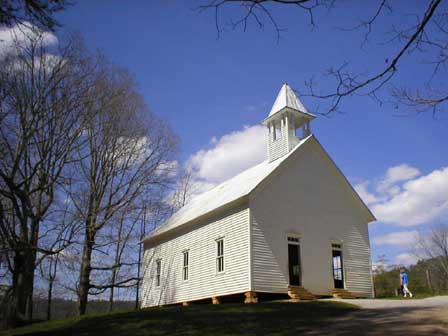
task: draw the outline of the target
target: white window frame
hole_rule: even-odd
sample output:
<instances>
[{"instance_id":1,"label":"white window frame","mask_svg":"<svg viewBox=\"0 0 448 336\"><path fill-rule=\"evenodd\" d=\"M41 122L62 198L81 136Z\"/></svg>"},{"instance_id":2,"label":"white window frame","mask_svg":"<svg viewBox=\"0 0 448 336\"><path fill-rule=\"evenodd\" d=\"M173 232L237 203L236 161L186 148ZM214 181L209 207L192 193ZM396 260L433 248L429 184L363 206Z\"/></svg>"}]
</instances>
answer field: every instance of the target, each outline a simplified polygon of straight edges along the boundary
<instances>
[{"instance_id":1,"label":"white window frame","mask_svg":"<svg viewBox=\"0 0 448 336\"><path fill-rule=\"evenodd\" d=\"M293 235L288 235L287 238L288 244L299 245L300 245L301 239L300 241L300 237Z\"/></svg>"},{"instance_id":2,"label":"white window frame","mask_svg":"<svg viewBox=\"0 0 448 336\"><path fill-rule=\"evenodd\" d=\"M343 284L343 288L346 288L346 280L345 263L343 259L344 257L344 245L342 240L331 239L330 241L331 251L332 254L333 250L340 251L341 251L341 262L342 264L340 268L342 272L342 274L341 272ZM332 276L334 280L334 271L333 256L332 258L331 266L332 272Z\"/></svg>"},{"instance_id":3,"label":"white window frame","mask_svg":"<svg viewBox=\"0 0 448 336\"><path fill-rule=\"evenodd\" d=\"M300 245L302 241L302 235L299 231L299 233L295 232L285 232L285 238L288 244L296 244ZM290 239L291 238L293 239Z\"/></svg>"},{"instance_id":4,"label":"white window frame","mask_svg":"<svg viewBox=\"0 0 448 336\"><path fill-rule=\"evenodd\" d=\"M340 243L336 243L332 242L331 245L332 250L338 250L342 251L342 244Z\"/></svg>"},{"instance_id":5,"label":"white window frame","mask_svg":"<svg viewBox=\"0 0 448 336\"><path fill-rule=\"evenodd\" d=\"M157 259L155 262L155 269L156 267L155 273L156 287L160 287L161 283L162 264L162 259Z\"/></svg>"},{"instance_id":6,"label":"white window frame","mask_svg":"<svg viewBox=\"0 0 448 336\"><path fill-rule=\"evenodd\" d=\"M188 281L189 277L189 250L184 250L182 253L183 257L182 270L182 277L183 281Z\"/></svg>"},{"instance_id":7,"label":"white window frame","mask_svg":"<svg viewBox=\"0 0 448 336\"><path fill-rule=\"evenodd\" d=\"M216 273L222 273L225 271L224 258L224 238L219 238L217 239L216 240ZM220 246L221 243L221 248Z\"/></svg>"}]
</instances>

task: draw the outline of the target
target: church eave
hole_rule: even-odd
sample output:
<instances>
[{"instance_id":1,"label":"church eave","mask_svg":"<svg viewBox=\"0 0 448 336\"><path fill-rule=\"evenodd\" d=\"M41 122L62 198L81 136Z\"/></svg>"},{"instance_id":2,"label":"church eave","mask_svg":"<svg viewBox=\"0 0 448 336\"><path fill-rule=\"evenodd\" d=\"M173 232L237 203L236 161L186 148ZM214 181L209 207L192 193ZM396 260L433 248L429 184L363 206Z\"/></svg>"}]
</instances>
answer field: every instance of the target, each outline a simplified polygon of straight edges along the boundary
<instances>
[{"instance_id":1,"label":"church eave","mask_svg":"<svg viewBox=\"0 0 448 336\"><path fill-rule=\"evenodd\" d=\"M262 124L265 125L271 121L276 119L281 113L286 111L298 114L304 118L309 120L310 121L316 118L316 116L308 112L304 112L290 107L286 106L273 114L269 116L263 120Z\"/></svg>"}]
</instances>

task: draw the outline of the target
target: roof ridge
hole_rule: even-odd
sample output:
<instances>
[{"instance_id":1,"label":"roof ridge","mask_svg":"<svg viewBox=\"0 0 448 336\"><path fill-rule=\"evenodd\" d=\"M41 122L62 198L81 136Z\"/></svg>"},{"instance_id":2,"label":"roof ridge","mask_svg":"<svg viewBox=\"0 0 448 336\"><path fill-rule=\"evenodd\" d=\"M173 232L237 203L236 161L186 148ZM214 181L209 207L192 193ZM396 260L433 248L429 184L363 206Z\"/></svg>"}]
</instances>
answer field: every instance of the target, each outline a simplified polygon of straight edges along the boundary
<instances>
[{"instance_id":1,"label":"roof ridge","mask_svg":"<svg viewBox=\"0 0 448 336\"><path fill-rule=\"evenodd\" d=\"M145 240L157 236L212 212L219 208L250 194L256 187L270 175L300 147L309 139L314 136L312 134L300 140L296 146L286 155L271 162L266 160L245 170L242 172L228 179L211 189L194 197L191 201L177 211L167 220L142 240ZM218 186L228 186L228 190L222 190L220 195L216 195ZM248 175L244 180L237 184L238 177ZM257 172L257 166L259 171L258 174L249 175L250 172ZM220 196L223 200L217 200ZM201 208L198 211L197 207Z\"/></svg>"}]
</instances>

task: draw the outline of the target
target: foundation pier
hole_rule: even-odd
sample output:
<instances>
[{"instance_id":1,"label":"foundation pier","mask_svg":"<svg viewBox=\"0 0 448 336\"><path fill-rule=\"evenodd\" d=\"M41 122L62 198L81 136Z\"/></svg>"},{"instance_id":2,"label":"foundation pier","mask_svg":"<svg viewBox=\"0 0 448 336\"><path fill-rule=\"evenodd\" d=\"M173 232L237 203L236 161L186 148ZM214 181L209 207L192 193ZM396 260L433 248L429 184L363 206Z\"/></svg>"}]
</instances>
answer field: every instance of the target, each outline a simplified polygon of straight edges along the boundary
<instances>
[{"instance_id":1,"label":"foundation pier","mask_svg":"<svg viewBox=\"0 0 448 336\"><path fill-rule=\"evenodd\" d=\"M258 300L256 292L253 291L249 291L245 293L245 298L244 303L248 304L251 303L258 303Z\"/></svg>"}]
</instances>

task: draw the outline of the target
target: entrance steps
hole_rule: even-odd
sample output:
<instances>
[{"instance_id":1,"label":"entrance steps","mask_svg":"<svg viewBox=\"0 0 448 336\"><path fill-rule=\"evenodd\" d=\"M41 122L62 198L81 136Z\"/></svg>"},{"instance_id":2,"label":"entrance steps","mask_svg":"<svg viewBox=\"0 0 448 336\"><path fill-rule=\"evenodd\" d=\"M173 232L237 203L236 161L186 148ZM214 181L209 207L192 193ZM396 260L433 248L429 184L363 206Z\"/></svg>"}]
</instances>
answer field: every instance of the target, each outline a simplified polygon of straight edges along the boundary
<instances>
[{"instance_id":1,"label":"entrance steps","mask_svg":"<svg viewBox=\"0 0 448 336\"><path fill-rule=\"evenodd\" d=\"M288 294L291 299L296 300L314 300L316 297L302 286L288 286Z\"/></svg>"},{"instance_id":2,"label":"entrance steps","mask_svg":"<svg viewBox=\"0 0 448 336\"><path fill-rule=\"evenodd\" d=\"M345 289L340 288L336 288L332 290L332 293L333 297L337 298L346 299L356 299L357 297L357 296Z\"/></svg>"}]
</instances>

